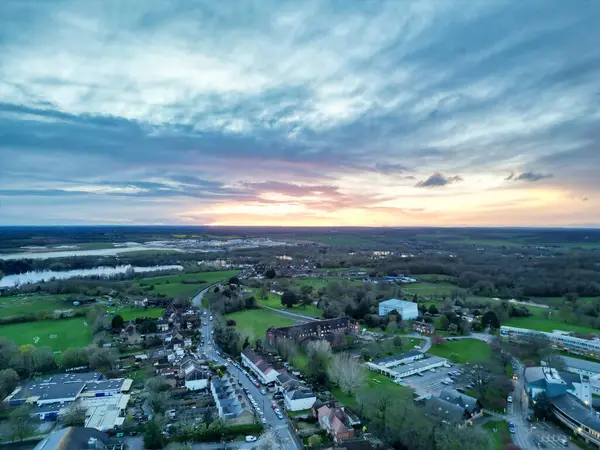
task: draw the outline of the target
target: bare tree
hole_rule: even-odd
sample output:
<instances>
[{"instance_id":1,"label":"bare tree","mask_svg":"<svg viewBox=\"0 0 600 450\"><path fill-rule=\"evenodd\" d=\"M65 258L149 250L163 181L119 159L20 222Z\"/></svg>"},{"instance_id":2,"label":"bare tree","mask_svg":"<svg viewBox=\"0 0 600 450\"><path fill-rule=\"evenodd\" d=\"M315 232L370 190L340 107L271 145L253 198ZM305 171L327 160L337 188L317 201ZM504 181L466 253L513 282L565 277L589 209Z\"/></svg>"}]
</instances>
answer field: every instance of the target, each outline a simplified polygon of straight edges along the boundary
<instances>
[{"instance_id":1,"label":"bare tree","mask_svg":"<svg viewBox=\"0 0 600 450\"><path fill-rule=\"evenodd\" d=\"M61 423L65 426L75 426L79 425L82 426L85 422L87 409L80 404L75 404L71 405L61 417Z\"/></svg>"},{"instance_id":2,"label":"bare tree","mask_svg":"<svg viewBox=\"0 0 600 450\"><path fill-rule=\"evenodd\" d=\"M339 386L342 390L348 394L350 394L363 385L365 381L366 370L364 366L356 359L349 354L345 353L334 355L329 366L327 372L330 381Z\"/></svg>"},{"instance_id":3,"label":"bare tree","mask_svg":"<svg viewBox=\"0 0 600 450\"><path fill-rule=\"evenodd\" d=\"M465 368L462 376L461 377L467 384L471 384L481 398L485 398L492 383L495 380L496 376L490 364L485 362L479 362Z\"/></svg>"},{"instance_id":4,"label":"bare tree","mask_svg":"<svg viewBox=\"0 0 600 450\"><path fill-rule=\"evenodd\" d=\"M149 395L148 400L148 404L155 414L163 414L167 409L170 397L168 392L162 391L164 392L153 392Z\"/></svg>"},{"instance_id":5,"label":"bare tree","mask_svg":"<svg viewBox=\"0 0 600 450\"><path fill-rule=\"evenodd\" d=\"M311 357L318 353L322 353L331 354L331 346L329 342L325 340L316 340L310 341L307 345L307 353L309 357Z\"/></svg>"}]
</instances>

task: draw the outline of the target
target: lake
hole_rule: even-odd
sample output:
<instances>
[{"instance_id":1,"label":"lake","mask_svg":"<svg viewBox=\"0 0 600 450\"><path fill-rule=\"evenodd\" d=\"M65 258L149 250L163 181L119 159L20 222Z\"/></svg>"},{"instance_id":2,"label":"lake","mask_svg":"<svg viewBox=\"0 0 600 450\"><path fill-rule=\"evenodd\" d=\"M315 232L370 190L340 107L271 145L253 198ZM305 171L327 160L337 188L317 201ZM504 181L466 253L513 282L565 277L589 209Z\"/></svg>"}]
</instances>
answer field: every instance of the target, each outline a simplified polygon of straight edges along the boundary
<instances>
[{"instance_id":1,"label":"lake","mask_svg":"<svg viewBox=\"0 0 600 450\"><path fill-rule=\"evenodd\" d=\"M68 279L76 277L84 277L97 276L107 278L124 273L131 269L137 273L170 270L181 270L184 268L179 265L169 265L142 267L133 267L129 264L115 267L99 267L91 269L85 269L62 271L52 271L48 270L44 271L27 272L22 274L5 276L0 281L0 287L13 287L18 285L48 281L52 279Z\"/></svg>"},{"instance_id":2,"label":"lake","mask_svg":"<svg viewBox=\"0 0 600 450\"><path fill-rule=\"evenodd\" d=\"M25 252L9 254L0 254L0 260L36 259L62 258L74 256L109 256L116 255L120 253L140 251L162 251L166 250L177 251L181 251L181 249L161 247L133 246L124 247L89 250L68 250L44 252Z\"/></svg>"}]
</instances>

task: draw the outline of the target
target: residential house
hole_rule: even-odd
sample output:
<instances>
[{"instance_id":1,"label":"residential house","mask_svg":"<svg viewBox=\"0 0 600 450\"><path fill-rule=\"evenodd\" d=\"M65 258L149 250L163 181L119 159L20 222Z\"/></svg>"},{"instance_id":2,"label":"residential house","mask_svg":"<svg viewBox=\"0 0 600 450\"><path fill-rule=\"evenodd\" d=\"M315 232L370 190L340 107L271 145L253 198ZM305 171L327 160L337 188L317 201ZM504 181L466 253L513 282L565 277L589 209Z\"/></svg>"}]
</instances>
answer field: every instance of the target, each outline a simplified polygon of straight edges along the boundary
<instances>
[{"instance_id":1,"label":"residential house","mask_svg":"<svg viewBox=\"0 0 600 450\"><path fill-rule=\"evenodd\" d=\"M207 366L203 366L197 361L191 358L185 358L179 365L179 375L184 378L184 383L186 388L193 391L207 389L210 372Z\"/></svg>"},{"instance_id":2,"label":"residential house","mask_svg":"<svg viewBox=\"0 0 600 450\"><path fill-rule=\"evenodd\" d=\"M426 407L426 411L429 415L445 422L446 423L455 425L460 427L464 426L474 419L478 418L482 415L483 411L481 403L476 399L452 389L445 389L440 392L439 397L434 397L428 400Z\"/></svg>"},{"instance_id":3,"label":"residential house","mask_svg":"<svg viewBox=\"0 0 600 450\"><path fill-rule=\"evenodd\" d=\"M277 379L279 372L272 367L262 356L258 354L249 347L247 347L241 354L242 363L250 369L263 384L267 384L273 382Z\"/></svg>"},{"instance_id":4,"label":"residential house","mask_svg":"<svg viewBox=\"0 0 600 450\"><path fill-rule=\"evenodd\" d=\"M414 321L412 327L413 331L416 332L426 335L431 335L435 332L435 328L434 324L420 321Z\"/></svg>"},{"instance_id":5,"label":"residential house","mask_svg":"<svg viewBox=\"0 0 600 450\"><path fill-rule=\"evenodd\" d=\"M217 408L219 417L223 419L233 419L243 414L244 410L241 402L242 396L237 393L229 381L226 377L220 378L212 377L210 385L211 393L215 401Z\"/></svg>"},{"instance_id":6,"label":"residential house","mask_svg":"<svg viewBox=\"0 0 600 450\"><path fill-rule=\"evenodd\" d=\"M353 426L360 424L360 420L355 416L346 411L344 406L331 402L319 407L317 411L317 418L321 428L327 431L334 441L334 442L339 443L345 440L349 440L354 438L354 430Z\"/></svg>"},{"instance_id":7,"label":"residential house","mask_svg":"<svg viewBox=\"0 0 600 450\"><path fill-rule=\"evenodd\" d=\"M169 321L165 319L160 319L156 321L157 329L160 332L165 332L169 331Z\"/></svg>"},{"instance_id":8,"label":"residential house","mask_svg":"<svg viewBox=\"0 0 600 450\"><path fill-rule=\"evenodd\" d=\"M313 406L317 398L315 394L310 390L306 388L294 388L296 389L289 390L284 393L284 401L285 409L289 411L299 411L309 409Z\"/></svg>"}]
</instances>

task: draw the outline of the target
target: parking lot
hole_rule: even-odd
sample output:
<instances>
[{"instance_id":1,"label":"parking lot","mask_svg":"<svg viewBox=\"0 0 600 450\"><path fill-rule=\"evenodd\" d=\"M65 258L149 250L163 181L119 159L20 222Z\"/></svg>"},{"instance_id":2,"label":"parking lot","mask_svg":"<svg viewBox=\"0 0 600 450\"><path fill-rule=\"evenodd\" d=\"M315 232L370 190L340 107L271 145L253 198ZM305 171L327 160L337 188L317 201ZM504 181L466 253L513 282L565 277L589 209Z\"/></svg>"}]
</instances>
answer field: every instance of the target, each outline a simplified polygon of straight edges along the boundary
<instances>
[{"instance_id":1,"label":"parking lot","mask_svg":"<svg viewBox=\"0 0 600 450\"><path fill-rule=\"evenodd\" d=\"M574 443L568 442L566 447L561 441L566 438L565 434L560 431L556 426L545 422L536 422L530 426L530 440L536 448L540 449L549 448L577 448Z\"/></svg>"},{"instance_id":2,"label":"parking lot","mask_svg":"<svg viewBox=\"0 0 600 450\"><path fill-rule=\"evenodd\" d=\"M437 396L444 389L455 389L459 387L465 387L457 381L457 377L448 374L455 372L460 369L459 365L455 365L451 368L439 367L432 370L428 370L422 373L423 376L415 375L402 379L403 383L415 391L419 395L428 395ZM449 380L452 380L447 384L443 384Z\"/></svg>"}]
</instances>

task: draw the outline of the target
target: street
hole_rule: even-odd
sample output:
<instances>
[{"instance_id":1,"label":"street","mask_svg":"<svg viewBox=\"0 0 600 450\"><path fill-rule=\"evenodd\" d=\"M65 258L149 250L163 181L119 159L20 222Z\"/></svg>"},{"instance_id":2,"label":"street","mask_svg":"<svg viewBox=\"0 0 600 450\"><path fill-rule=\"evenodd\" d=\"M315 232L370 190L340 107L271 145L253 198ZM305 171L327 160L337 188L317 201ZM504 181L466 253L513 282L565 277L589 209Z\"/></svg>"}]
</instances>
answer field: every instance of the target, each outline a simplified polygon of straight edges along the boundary
<instances>
[{"instance_id":1,"label":"street","mask_svg":"<svg viewBox=\"0 0 600 450\"><path fill-rule=\"evenodd\" d=\"M269 394L264 395L260 393L260 389L250 382L247 376L233 365L228 363L219 353L220 353L213 341L212 328L213 321L210 321L211 313L207 308L202 308L202 313L201 318L202 322L201 329L204 346L198 346L198 354L204 353L207 357L215 361L219 364L229 364L227 368L229 373L233 375L240 383L242 387L246 388L256 401L262 411L267 422L265 426L266 429L270 428L274 430L280 441L285 449L302 449L291 428L285 415L283 419L279 419L275 414L271 406L273 400ZM194 305L201 306L201 300L207 288L193 299Z\"/></svg>"}]
</instances>

